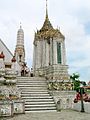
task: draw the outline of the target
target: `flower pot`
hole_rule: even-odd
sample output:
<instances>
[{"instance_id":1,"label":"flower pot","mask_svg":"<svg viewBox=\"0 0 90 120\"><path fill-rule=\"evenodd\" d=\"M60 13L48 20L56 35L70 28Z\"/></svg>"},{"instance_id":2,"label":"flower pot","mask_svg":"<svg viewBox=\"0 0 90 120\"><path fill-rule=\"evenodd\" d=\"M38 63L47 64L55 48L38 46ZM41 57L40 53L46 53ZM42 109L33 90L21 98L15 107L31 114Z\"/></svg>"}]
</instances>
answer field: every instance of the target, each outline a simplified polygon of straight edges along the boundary
<instances>
[{"instance_id":1,"label":"flower pot","mask_svg":"<svg viewBox=\"0 0 90 120\"><path fill-rule=\"evenodd\" d=\"M0 100L4 100L5 98L5 96L4 95L0 95Z\"/></svg>"}]
</instances>

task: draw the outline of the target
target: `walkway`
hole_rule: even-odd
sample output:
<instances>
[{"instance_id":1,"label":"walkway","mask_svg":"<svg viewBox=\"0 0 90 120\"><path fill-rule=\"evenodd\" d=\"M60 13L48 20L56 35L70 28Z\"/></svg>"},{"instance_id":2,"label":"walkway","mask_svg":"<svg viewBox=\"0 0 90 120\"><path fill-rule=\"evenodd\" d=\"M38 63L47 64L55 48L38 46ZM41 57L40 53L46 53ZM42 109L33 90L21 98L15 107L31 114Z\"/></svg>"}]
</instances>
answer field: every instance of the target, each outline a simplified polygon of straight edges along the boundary
<instances>
[{"instance_id":1,"label":"walkway","mask_svg":"<svg viewBox=\"0 0 90 120\"><path fill-rule=\"evenodd\" d=\"M60 112L39 112L41 113L37 112L38 113L33 112L28 114L24 114L15 116L13 118L1 119L4 120L90 120L90 114L78 112L70 110L63 110Z\"/></svg>"}]
</instances>

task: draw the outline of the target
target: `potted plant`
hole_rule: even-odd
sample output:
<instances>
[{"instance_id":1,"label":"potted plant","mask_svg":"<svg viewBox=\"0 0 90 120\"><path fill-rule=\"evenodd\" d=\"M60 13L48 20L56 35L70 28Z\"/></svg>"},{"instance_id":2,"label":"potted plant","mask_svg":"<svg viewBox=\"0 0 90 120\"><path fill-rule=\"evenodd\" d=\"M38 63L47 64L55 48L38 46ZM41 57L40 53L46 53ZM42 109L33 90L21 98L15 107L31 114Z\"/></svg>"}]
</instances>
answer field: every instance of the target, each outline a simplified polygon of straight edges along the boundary
<instances>
[{"instance_id":1,"label":"potted plant","mask_svg":"<svg viewBox=\"0 0 90 120\"><path fill-rule=\"evenodd\" d=\"M1 90L0 93L0 100L4 100L5 98L5 96L2 92Z\"/></svg>"},{"instance_id":2,"label":"potted plant","mask_svg":"<svg viewBox=\"0 0 90 120\"><path fill-rule=\"evenodd\" d=\"M17 95L11 94L9 94L9 96L10 100L14 100L18 99Z\"/></svg>"}]
</instances>

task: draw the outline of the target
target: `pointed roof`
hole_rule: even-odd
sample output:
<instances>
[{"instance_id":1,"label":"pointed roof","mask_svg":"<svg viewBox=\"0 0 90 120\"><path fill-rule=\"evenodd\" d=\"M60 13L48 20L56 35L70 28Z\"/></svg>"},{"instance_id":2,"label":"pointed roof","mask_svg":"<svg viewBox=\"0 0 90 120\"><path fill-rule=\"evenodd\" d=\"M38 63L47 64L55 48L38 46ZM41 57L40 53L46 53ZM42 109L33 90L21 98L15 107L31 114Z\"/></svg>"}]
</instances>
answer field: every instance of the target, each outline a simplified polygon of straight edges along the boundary
<instances>
[{"instance_id":1,"label":"pointed roof","mask_svg":"<svg viewBox=\"0 0 90 120\"><path fill-rule=\"evenodd\" d=\"M49 22L48 14L47 1L47 0L46 1L46 15L44 23L42 29L41 27L41 31L46 31L50 29L53 29L53 27L50 21Z\"/></svg>"},{"instance_id":2,"label":"pointed roof","mask_svg":"<svg viewBox=\"0 0 90 120\"><path fill-rule=\"evenodd\" d=\"M47 0L46 1L46 14L44 23L42 27L39 31L38 30L36 34L35 32L35 40L38 40L39 37L39 39L43 37L44 38L57 37L57 36L61 37L65 38L64 37L61 32L57 29L54 29L49 19L48 14L47 1Z\"/></svg>"}]
</instances>

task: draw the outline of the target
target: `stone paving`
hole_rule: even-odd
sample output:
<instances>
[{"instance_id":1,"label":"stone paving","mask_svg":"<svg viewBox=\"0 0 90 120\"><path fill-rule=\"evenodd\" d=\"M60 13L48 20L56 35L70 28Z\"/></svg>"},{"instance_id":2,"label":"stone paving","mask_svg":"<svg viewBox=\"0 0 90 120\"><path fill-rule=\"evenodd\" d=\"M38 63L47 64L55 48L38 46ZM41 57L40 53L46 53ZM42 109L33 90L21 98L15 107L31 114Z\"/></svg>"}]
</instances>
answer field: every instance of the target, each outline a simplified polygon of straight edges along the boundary
<instances>
[{"instance_id":1,"label":"stone paving","mask_svg":"<svg viewBox=\"0 0 90 120\"><path fill-rule=\"evenodd\" d=\"M11 118L4 118L0 119L1 120L90 120L90 114L86 113L76 112L78 111L67 110L63 110L60 112L36 112L38 113L33 112L26 114L17 115Z\"/></svg>"}]
</instances>

